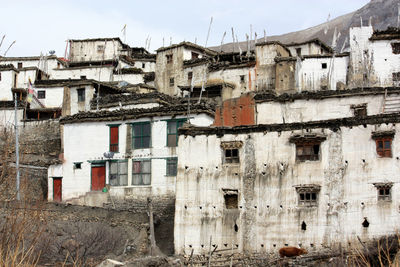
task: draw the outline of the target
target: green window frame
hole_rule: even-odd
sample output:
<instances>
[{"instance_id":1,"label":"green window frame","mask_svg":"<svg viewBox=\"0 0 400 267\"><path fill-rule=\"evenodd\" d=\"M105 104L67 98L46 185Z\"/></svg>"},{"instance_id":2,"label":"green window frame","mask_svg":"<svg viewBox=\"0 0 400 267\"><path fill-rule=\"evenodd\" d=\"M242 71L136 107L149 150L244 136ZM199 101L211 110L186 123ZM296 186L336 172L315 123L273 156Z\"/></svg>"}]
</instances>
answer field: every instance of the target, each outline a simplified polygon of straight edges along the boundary
<instances>
[{"instance_id":1,"label":"green window frame","mask_svg":"<svg viewBox=\"0 0 400 267\"><path fill-rule=\"evenodd\" d=\"M133 162L132 169L132 185L150 185L151 183L151 161L150 159L146 160L139 160L133 159L132 164Z\"/></svg>"},{"instance_id":2,"label":"green window frame","mask_svg":"<svg viewBox=\"0 0 400 267\"><path fill-rule=\"evenodd\" d=\"M151 125L150 121L146 121L148 122L143 122L133 123L132 126L132 149L150 148L151 144Z\"/></svg>"},{"instance_id":3,"label":"green window frame","mask_svg":"<svg viewBox=\"0 0 400 267\"><path fill-rule=\"evenodd\" d=\"M168 120L167 123L167 147L176 147L178 144L178 130L187 120L185 117L184 119L180 119Z\"/></svg>"},{"instance_id":4,"label":"green window frame","mask_svg":"<svg viewBox=\"0 0 400 267\"><path fill-rule=\"evenodd\" d=\"M176 176L177 174L177 168L178 158L176 157L172 157L174 158L167 158L166 161L166 176Z\"/></svg>"}]
</instances>

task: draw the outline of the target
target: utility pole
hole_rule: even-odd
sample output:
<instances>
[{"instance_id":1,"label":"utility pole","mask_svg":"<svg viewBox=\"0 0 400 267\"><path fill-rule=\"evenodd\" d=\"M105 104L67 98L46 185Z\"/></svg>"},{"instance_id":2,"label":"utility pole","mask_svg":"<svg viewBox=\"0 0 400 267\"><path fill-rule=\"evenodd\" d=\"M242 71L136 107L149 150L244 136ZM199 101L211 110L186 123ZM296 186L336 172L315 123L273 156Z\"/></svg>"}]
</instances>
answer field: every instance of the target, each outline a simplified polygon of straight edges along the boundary
<instances>
[{"instance_id":1,"label":"utility pole","mask_svg":"<svg viewBox=\"0 0 400 267\"><path fill-rule=\"evenodd\" d=\"M17 107L17 93L14 94L15 102L15 121L14 125L15 131L15 139L16 145L15 143L16 149L16 183L17 199L19 202L20 198L20 181L19 162L19 145L18 134L18 130Z\"/></svg>"}]
</instances>

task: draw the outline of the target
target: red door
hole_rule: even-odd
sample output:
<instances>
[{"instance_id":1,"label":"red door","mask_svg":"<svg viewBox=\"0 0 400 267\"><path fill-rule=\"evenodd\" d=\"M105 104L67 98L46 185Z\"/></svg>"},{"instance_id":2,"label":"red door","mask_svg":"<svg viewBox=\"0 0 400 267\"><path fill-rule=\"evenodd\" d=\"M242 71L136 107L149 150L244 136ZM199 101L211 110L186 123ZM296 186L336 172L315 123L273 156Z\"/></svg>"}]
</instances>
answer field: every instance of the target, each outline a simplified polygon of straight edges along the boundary
<instances>
[{"instance_id":1,"label":"red door","mask_svg":"<svg viewBox=\"0 0 400 267\"><path fill-rule=\"evenodd\" d=\"M92 167L91 190L94 191L101 191L105 186L105 166L94 166Z\"/></svg>"},{"instance_id":2,"label":"red door","mask_svg":"<svg viewBox=\"0 0 400 267\"><path fill-rule=\"evenodd\" d=\"M62 178L53 178L53 201L60 202L62 201Z\"/></svg>"}]
</instances>

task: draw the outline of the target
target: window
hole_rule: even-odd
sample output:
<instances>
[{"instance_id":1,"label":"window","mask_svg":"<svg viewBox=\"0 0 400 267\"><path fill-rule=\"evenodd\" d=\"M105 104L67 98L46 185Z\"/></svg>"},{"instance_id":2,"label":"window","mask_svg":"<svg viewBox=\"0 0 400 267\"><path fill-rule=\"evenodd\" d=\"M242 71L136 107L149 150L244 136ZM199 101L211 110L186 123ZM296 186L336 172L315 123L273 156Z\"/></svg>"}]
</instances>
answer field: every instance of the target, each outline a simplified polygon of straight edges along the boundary
<instances>
[{"instance_id":1,"label":"window","mask_svg":"<svg viewBox=\"0 0 400 267\"><path fill-rule=\"evenodd\" d=\"M400 54L400 43L391 43L392 49L393 54Z\"/></svg>"},{"instance_id":2,"label":"window","mask_svg":"<svg viewBox=\"0 0 400 267\"><path fill-rule=\"evenodd\" d=\"M84 88L80 88L78 89L77 90L78 98L78 102L85 102L85 90Z\"/></svg>"},{"instance_id":3,"label":"window","mask_svg":"<svg viewBox=\"0 0 400 267\"><path fill-rule=\"evenodd\" d=\"M172 120L168 121L167 126L167 147L176 147L178 143L178 130L186 121L186 119L182 119L178 120Z\"/></svg>"},{"instance_id":4,"label":"window","mask_svg":"<svg viewBox=\"0 0 400 267\"><path fill-rule=\"evenodd\" d=\"M245 75L240 75L240 82L243 83L245 82Z\"/></svg>"},{"instance_id":5,"label":"window","mask_svg":"<svg viewBox=\"0 0 400 267\"><path fill-rule=\"evenodd\" d=\"M42 90L39 90L37 93L38 100L39 99L45 99L46 95L46 91Z\"/></svg>"},{"instance_id":6,"label":"window","mask_svg":"<svg viewBox=\"0 0 400 267\"><path fill-rule=\"evenodd\" d=\"M110 142L109 151L114 152L118 152L119 150L119 126L117 125L110 125Z\"/></svg>"},{"instance_id":7,"label":"window","mask_svg":"<svg viewBox=\"0 0 400 267\"><path fill-rule=\"evenodd\" d=\"M79 79L86 79L88 78L84 75L79 77L81 78Z\"/></svg>"},{"instance_id":8,"label":"window","mask_svg":"<svg viewBox=\"0 0 400 267\"><path fill-rule=\"evenodd\" d=\"M73 165L74 165L73 168L76 169L81 169L82 167L82 162L74 162Z\"/></svg>"},{"instance_id":9,"label":"window","mask_svg":"<svg viewBox=\"0 0 400 267\"><path fill-rule=\"evenodd\" d=\"M242 141L224 141L226 142L221 142L221 147L223 150L223 162L226 163L238 163L240 162L239 155L239 150L242 146L243 145Z\"/></svg>"},{"instance_id":10,"label":"window","mask_svg":"<svg viewBox=\"0 0 400 267\"><path fill-rule=\"evenodd\" d=\"M0 82L1 80L1 72L0 74Z\"/></svg>"},{"instance_id":11,"label":"window","mask_svg":"<svg viewBox=\"0 0 400 267\"><path fill-rule=\"evenodd\" d=\"M191 52L191 57L192 59L196 59L199 58L199 54L194 52Z\"/></svg>"},{"instance_id":12,"label":"window","mask_svg":"<svg viewBox=\"0 0 400 267\"><path fill-rule=\"evenodd\" d=\"M132 185L150 185L151 181L151 161L149 160L137 161L133 160L133 166Z\"/></svg>"},{"instance_id":13,"label":"window","mask_svg":"<svg viewBox=\"0 0 400 267\"><path fill-rule=\"evenodd\" d=\"M188 80L191 81L193 77L193 72L188 72Z\"/></svg>"},{"instance_id":14,"label":"window","mask_svg":"<svg viewBox=\"0 0 400 267\"><path fill-rule=\"evenodd\" d=\"M354 116L357 117L363 117L367 116L367 104L363 104L359 105L353 105L352 104L351 109L353 109Z\"/></svg>"},{"instance_id":15,"label":"window","mask_svg":"<svg viewBox=\"0 0 400 267\"><path fill-rule=\"evenodd\" d=\"M127 186L128 184L128 162L126 161L111 161L110 163L110 167L109 182L111 186Z\"/></svg>"},{"instance_id":16,"label":"window","mask_svg":"<svg viewBox=\"0 0 400 267\"><path fill-rule=\"evenodd\" d=\"M225 149L225 163L239 163L239 150L237 149Z\"/></svg>"},{"instance_id":17,"label":"window","mask_svg":"<svg viewBox=\"0 0 400 267\"><path fill-rule=\"evenodd\" d=\"M392 73L392 78L394 87L395 86L400 86L400 72L395 72L397 73Z\"/></svg>"},{"instance_id":18,"label":"window","mask_svg":"<svg viewBox=\"0 0 400 267\"><path fill-rule=\"evenodd\" d=\"M377 189L377 197L378 201L391 201L391 189L393 185L393 183L389 182L387 183L374 183L374 185Z\"/></svg>"},{"instance_id":19,"label":"window","mask_svg":"<svg viewBox=\"0 0 400 267\"><path fill-rule=\"evenodd\" d=\"M166 162L167 164L166 175L169 176L176 176L177 174L177 158L168 158Z\"/></svg>"},{"instance_id":20,"label":"window","mask_svg":"<svg viewBox=\"0 0 400 267\"><path fill-rule=\"evenodd\" d=\"M166 55L167 64L169 64L173 62L173 58L171 53L170 55Z\"/></svg>"},{"instance_id":21,"label":"window","mask_svg":"<svg viewBox=\"0 0 400 267\"><path fill-rule=\"evenodd\" d=\"M296 190L298 194L298 202L299 206L316 206L318 202L318 194L320 190L320 186L318 185L310 184L312 185L299 185L295 186Z\"/></svg>"},{"instance_id":22,"label":"window","mask_svg":"<svg viewBox=\"0 0 400 267\"><path fill-rule=\"evenodd\" d=\"M299 56L300 58L301 54L301 48L296 48L296 52L297 56Z\"/></svg>"},{"instance_id":23,"label":"window","mask_svg":"<svg viewBox=\"0 0 400 267\"><path fill-rule=\"evenodd\" d=\"M392 137L388 136L389 137L380 137L375 139L376 143L376 147L377 153L380 157L392 157L391 147L392 143Z\"/></svg>"},{"instance_id":24,"label":"window","mask_svg":"<svg viewBox=\"0 0 400 267\"><path fill-rule=\"evenodd\" d=\"M238 209L238 190L234 189L223 189L224 198L225 206L226 209Z\"/></svg>"},{"instance_id":25,"label":"window","mask_svg":"<svg viewBox=\"0 0 400 267\"><path fill-rule=\"evenodd\" d=\"M315 161L319 160L320 143L318 142L304 142L306 143L302 143L296 144L296 159L302 161L308 160Z\"/></svg>"},{"instance_id":26,"label":"window","mask_svg":"<svg viewBox=\"0 0 400 267\"><path fill-rule=\"evenodd\" d=\"M169 85L170 87L174 86L174 78L170 78Z\"/></svg>"},{"instance_id":27,"label":"window","mask_svg":"<svg viewBox=\"0 0 400 267\"><path fill-rule=\"evenodd\" d=\"M145 66L145 63L142 63L142 67L144 70Z\"/></svg>"},{"instance_id":28,"label":"window","mask_svg":"<svg viewBox=\"0 0 400 267\"><path fill-rule=\"evenodd\" d=\"M321 65L322 69L327 69L327 63L322 63Z\"/></svg>"},{"instance_id":29,"label":"window","mask_svg":"<svg viewBox=\"0 0 400 267\"><path fill-rule=\"evenodd\" d=\"M18 62L17 65L18 69L22 68L23 67L23 63L22 62Z\"/></svg>"},{"instance_id":30,"label":"window","mask_svg":"<svg viewBox=\"0 0 400 267\"><path fill-rule=\"evenodd\" d=\"M133 148L135 149L144 148L148 148L150 147L151 135L151 127L150 122L142 122L138 123L134 123L132 127L133 135L132 133L133 139Z\"/></svg>"},{"instance_id":31,"label":"window","mask_svg":"<svg viewBox=\"0 0 400 267\"><path fill-rule=\"evenodd\" d=\"M100 53L105 51L105 46L103 45L98 45L97 48L97 52L99 52Z\"/></svg>"}]
</instances>

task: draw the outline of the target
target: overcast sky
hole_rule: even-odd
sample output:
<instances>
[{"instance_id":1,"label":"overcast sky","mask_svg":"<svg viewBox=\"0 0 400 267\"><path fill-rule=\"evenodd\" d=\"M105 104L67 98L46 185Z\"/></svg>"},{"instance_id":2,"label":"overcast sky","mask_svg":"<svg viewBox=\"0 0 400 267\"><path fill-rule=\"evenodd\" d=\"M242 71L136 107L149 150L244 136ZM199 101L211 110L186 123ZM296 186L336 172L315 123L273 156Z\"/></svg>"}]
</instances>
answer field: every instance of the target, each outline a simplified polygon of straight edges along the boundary
<instances>
[{"instance_id":1,"label":"overcast sky","mask_svg":"<svg viewBox=\"0 0 400 267\"><path fill-rule=\"evenodd\" d=\"M7 35L0 50L2 56L12 42L16 41L6 56L30 56L55 50L58 56L63 56L67 39L77 39L103 37L119 37L124 40L121 30L126 23L126 41L129 45L144 47L147 38L151 36L150 50L152 51L163 45L163 37L168 46L172 37L172 43L178 43L184 40L194 42L197 37L197 44L205 45L210 20L213 16L213 21L208 46L219 45L224 32L228 31L224 43L232 41L231 28L232 26L240 41L246 40L245 34L250 32L250 24L259 37L263 37L264 28L268 35L275 35L304 29L325 22L330 14L332 18L357 10L370 1L368 0L242 0L203 0L193 1L187 0L131 1L109 0L70 0L66 1L50 0L0 0L0 37Z\"/></svg>"}]
</instances>

